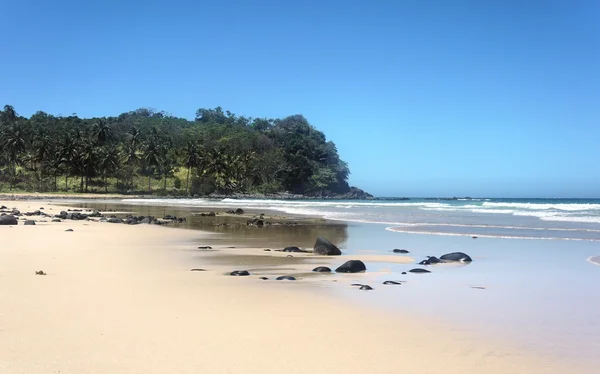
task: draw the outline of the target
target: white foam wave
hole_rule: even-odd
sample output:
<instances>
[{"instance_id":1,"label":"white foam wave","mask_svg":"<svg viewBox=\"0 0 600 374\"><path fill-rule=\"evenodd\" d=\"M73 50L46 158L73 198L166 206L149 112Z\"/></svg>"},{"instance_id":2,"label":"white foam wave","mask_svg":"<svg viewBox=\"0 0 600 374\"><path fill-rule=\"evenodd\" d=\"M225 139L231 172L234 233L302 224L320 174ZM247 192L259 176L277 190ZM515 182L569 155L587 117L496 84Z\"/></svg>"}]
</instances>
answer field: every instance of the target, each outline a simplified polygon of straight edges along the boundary
<instances>
[{"instance_id":1,"label":"white foam wave","mask_svg":"<svg viewBox=\"0 0 600 374\"><path fill-rule=\"evenodd\" d=\"M503 202L499 203L495 202L485 202L481 205L485 207L496 208L509 208L537 210L549 210L551 209L567 211L579 211L600 210L600 204L563 203L551 204L529 203L513 203Z\"/></svg>"},{"instance_id":2,"label":"white foam wave","mask_svg":"<svg viewBox=\"0 0 600 374\"><path fill-rule=\"evenodd\" d=\"M557 237L544 237L530 236L508 235L478 234L475 235L480 238L512 239L535 240L555 240L578 241L600 241L600 239L592 238L579 238ZM398 227L387 227L386 230L394 232L406 233L411 234L431 235L444 236L451 236L470 237L474 235L470 233L458 233L436 232L425 232L421 231L409 230Z\"/></svg>"},{"instance_id":3,"label":"white foam wave","mask_svg":"<svg viewBox=\"0 0 600 374\"><path fill-rule=\"evenodd\" d=\"M541 220L548 221L567 222L590 223L600 223L600 217L584 216L549 216L547 217L540 217Z\"/></svg>"}]
</instances>

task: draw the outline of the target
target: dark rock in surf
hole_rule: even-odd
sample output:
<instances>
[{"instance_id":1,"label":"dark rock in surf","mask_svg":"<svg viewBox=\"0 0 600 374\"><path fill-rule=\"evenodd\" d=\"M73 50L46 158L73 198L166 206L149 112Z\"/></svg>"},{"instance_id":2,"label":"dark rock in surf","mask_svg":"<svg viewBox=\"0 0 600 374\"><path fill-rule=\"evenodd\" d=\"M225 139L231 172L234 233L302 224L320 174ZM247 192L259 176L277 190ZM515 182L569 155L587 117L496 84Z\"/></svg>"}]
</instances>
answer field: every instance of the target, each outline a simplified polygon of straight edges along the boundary
<instances>
[{"instance_id":1,"label":"dark rock in surf","mask_svg":"<svg viewBox=\"0 0 600 374\"><path fill-rule=\"evenodd\" d=\"M231 276L248 276L251 274L248 271L244 270L238 271L240 270L237 270L230 273Z\"/></svg>"},{"instance_id":2,"label":"dark rock in surf","mask_svg":"<svg viewBox=\"0 0 600 374\"><path fill-rule=\"evenodd\" d=\"M409 272L414 273L432 273L428 270L419 268L415 268L410 270L409 271Z\"/></svg>"},{"instance_id":3,"label":"dark rock in surf","mask_svg":"<svg viewBox=\"0 0 600 374\"><path fill-rule=\"evenodd\" d=\"M366 267L364 263L362 261L358 260L350 260L340 266L336 269L336 272L341 273L355 273L362 272L366 271Z\"/></svg>"},{"instance_id":4,"label":"dark rock in surf","mask_svg":"<svg viewBox=\"0 0 600 374\"><path fill-rule=\"evenodd\" d=\"M315 272L330 273L331 271L330 267L320 266L315 268L311 271Z\"/></svg>"},{"instance_id":5,"label":"dark rock in surf","mask_svg":"<svg viewBox=\"0 0 600 374\"><path fill-rule=\"evenodd\" d=\"M295 277L291 276L280 276L275 279L277 280L284 280L295 281L296 279Z\"/></svg>"},{"instance_id":6,"label":"dark rock in surf","mask_svg":"<svg viewBox=\"0 0 600 374\"><path fill-rule=\"evenodd\" d=\"M408 250L404 249L395 249L394 248L393 253L399 253L406 254L411 253Z\"/></svg>"},{"instance_id":7,"label":"dark rock in surf","mask_svg":"<svg viewBox=\"0 0 600 374\"><path fill-rule=\"evenodd\" d=\"M338 256L342 254L338 247L337 247L324 237L318 237L315 243L313 251L314 254L329 256Z\"/></svg>"},{"instance_id":8,"label":"dark rock in surf","mask_svg":"<svg viewBox=\"0 0 600 374\"><path fill-rule=\"evenodd\" d=\"M299 253L306 252L306 251L300 249L300 248L293 246L291 247L287 247L282 250L282 252L295 252Z\"/></svg>"},{"instance_id":9,"label":"dark rock in surf","mask_svg":"<svg viewBox=\"0 0 600 374\"><path fill-rule=\"evenodd\" d=\"M449 253L444 255L440 257L440 259L445 261L466 262L472 262L472 258L468 255L464 253L460 252L452 252L454 253Z\"/></svg>"},{"instance_id":10,"label":"dark rock in surf","mask_svg":"<svg viewBox=\"0 0 600 374\"><path fill-rule=\"evenodd\" d=\"M363 285L358 289L363 290L373 290L373 288L368 285Z\"/></svg>"}]
</instances>

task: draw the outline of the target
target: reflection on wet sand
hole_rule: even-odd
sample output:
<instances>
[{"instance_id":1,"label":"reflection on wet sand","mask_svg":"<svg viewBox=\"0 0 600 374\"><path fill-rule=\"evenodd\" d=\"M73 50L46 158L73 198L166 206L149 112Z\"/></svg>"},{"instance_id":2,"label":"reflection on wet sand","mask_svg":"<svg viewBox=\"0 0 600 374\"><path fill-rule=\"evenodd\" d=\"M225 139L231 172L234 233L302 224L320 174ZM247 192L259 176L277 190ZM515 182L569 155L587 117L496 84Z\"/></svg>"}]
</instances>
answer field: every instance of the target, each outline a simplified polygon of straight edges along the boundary
<instances>
[{"instance_id":1,"label":"reflection on wet sand","mask_svg":"<svg viewBox=\"0 0 600 374\"><path fill-rule=\"evenodd\" d=\"M70 205L88 209L97 209L105 212L110 210L129 213L135 215L153 216L159 219L168 215L187 218L185 223L169 223L171 227L201 230L211 232L224 234L222 240L237 243L246 247L262 247L275 249L290 246L297 246L303 248L312 248L317 237L324 236L341 248L345 246L348 238L347 227L346 223L327 221L321 219L301 216L279 215L265 210L257 211L247 210L245 215L240 216L225 214L226 209L220 209L212 210L218 214L210 217L198 215L208 212L207 208L177 207L137 205L101 202L84 202ZM272 221L274 225L267 225L262 227L247 225L246 221L254 216L259 217L264 212L267 221Z\"/></svg>"}]
</instances>

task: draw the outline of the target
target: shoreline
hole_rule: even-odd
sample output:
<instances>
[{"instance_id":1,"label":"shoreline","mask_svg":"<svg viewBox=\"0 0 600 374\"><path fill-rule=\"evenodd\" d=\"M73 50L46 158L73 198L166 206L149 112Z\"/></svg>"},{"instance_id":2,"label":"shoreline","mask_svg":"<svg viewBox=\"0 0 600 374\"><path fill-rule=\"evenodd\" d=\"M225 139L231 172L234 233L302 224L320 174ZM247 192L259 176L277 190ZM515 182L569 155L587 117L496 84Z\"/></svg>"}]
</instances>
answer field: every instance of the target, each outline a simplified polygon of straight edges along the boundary
<instances>
[{"instance_id":1,"label":"shoreline","mask_svg":"<svg viewBox=\"0 0 600 374\"><path fill-rule=\"evenodd\" d=\"M440 321L418 317L414 313L401 316L372 304L372 293L356 293L352 301L337 296L333 283L304 278L297 282L262 281L257 279L237 279L223 275L249 259L240 260L238 255L277 258L277 263L267 266L269 276L278 272L290 274L289 265L301 273L314 265L311 261L340 261L336 258L325 258L295 254L291 265L283 253L267 256L258 248L227 248L236 243L227 235L190 230L177 230L151 225L133 226L83 221L70 221L55 224L41 223L34 227L17 226L7 233L27 234L26 230L39 230L40 238L19 236L19 240L42 241L47 248L38 248L34 245L26 250L35 256L48 257L43 268L49 277L35 277L29 269L26 274L19 273L28 262L17 255L21 246L8 240L9 254L0 252L0 288L3 293L12 292L8 305L0 306L0 316L10 316L8 310L27 309L21 324L31 334L24 351L41 343L36 341L38 330L31 331L23 325L42 317L54 303L53 296L67 297L51 284L46 290L49 295L39 295L35 289L22 289L19 284L71 275L72 282L84 278L83 285L72 285L77 301L97 304L93 299L100 293L103 300L118 309L118 314L111 313L105 327L110 329L120 316L132 323L133 311L115 302L107 292L115 292L122 283L144 294L150 291L146 282L162 291L152 288L152 298L139 300L139 305L151 305L172 318L174 312L192 326L197 323L196 314L212 309L209 319L221 328L216 330L203 323L203 327L220 336L218 348L203 345L206 351L223 358L227 368L234 371L251 368L250 372L301 372L322 370L324 365L332 372L396 372L398 367L414 372L449 373L564 372L565 368L550 358L516 351L508 345L468 334L458 326L446 326ZM72 260L78 250L69 247L61 240L48 242L46 235L78 234L90 235L84 242L94 256ZM142 345L136 349L138 353L149 349L146 339L168 350L145 331L122 326L131 336L120 337L131 343L131 339ZM251 352L262 361L234 356L234 362L230 362L231 355L241 341L259 343ZM139 360L127 361L127 368L109 372L165 372L146 366L139 355ZM183 323L168 323L159 330L167 337L182 333ZM358 347L368 358L366 363L348 362L345 358ZM0 356L0 367L9 372L31 372L16 369L12 360ZM198 343L194 336L185 337L177 345L178 349L188 353L186 345ZM85 337L68 335L60 346L80 343ZM196 245L218 241L214 251L197 251ZM207 356L201 358L209 368L204 372L221 372L223 368L211 366ZM73 226L75 233L47 232L56 227L63 228ZM189 267L201 264L211 268L204 272L190 272ZM29 291L45 300L36 304L36 298L20 301ZM184 309L165 310L163 304L169 300ZM43 204L47 213L60 211L60 206ZM56 358L51 354L43 364L57 367ZM107 351L98 352L102 367L104 354L114 353L109 346L103 348ZM83 314L89 318L98 318L97 312L85 309ZM113 281L107 285L94 282L94 276ZM0 350L9 349L9 340L0 339ZM24 359L32 359L27 352L13 349L7 351L22 354ZM305 355L323 358L312 363L305 361ZM87 366L85 372L102 372L101 368ZM324 357L318 353L326 347L332 357ZM159 364L174 365L170 359L163 357ZM5 205L26 205L23 201L5 203ZM73 368L63 367L61 372L78 372ZM441 362L431 362L432 351ZM58 325L70 327L69 321L60 321ZM332 315L332 319L323 320L322 313ZM303 347L297 354L290 354L298 347ZM19 281L11 286L11 277ZM62 335L58 330L50 329L54 334ZM102 261L88 261L108 256ZM178 368L177 372L187 372L185 368ZM109 270L108 278L101 270ZM198 366L201 359L192 359ZM188 316L189 308L196 312ZM399 358L397 352L407 353ZM273 343L282 346L275 350ZM90 295L90 287L97 291ZM269 352L260 348L269 346ZM361 277L353 275L344 279ZM19 365L28 366L24 360Z\"/></svg>"}]
</instances>

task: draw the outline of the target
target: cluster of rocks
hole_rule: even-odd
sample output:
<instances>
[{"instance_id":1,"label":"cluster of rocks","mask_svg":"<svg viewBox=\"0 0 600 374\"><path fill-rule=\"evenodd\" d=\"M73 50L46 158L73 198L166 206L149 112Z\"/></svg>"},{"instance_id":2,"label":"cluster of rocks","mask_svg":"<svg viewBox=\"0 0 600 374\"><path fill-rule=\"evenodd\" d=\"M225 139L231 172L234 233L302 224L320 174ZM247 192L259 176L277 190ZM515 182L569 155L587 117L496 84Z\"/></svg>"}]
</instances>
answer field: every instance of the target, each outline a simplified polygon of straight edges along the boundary
<instances>
[{"instance_id":1,"label":"cluster of rocks","mask_svg":"<svg viewBox=\"0 0 600 374\"><path fill-rule=\"evenodd\" d=\"M472 262L472 258L468 255L464 253L460 252L454 252L445 254L438 258L434 256L427 256L427 259L421 261L418 265L432 265L441 263L452 262L463 262L465 263Z\"/></svg>"},{"instance_id":2,"label":"cluster of rocks","mask_svg":"<svg viewBox=\"0 0 600 374\"><path fill-rule=\"evenodd\" d=\"M243 209L239 208L235 209L237 210L229 210L225 213L230 214L241 215L245 214L245 211Z\"/></svg>"},{"instance_id":3,"label":"cluster of rocks","mask_svg":"<svg viewBox=\"0 0 600 374\"><path fill-rule=\"evenodd\" d=\"M182 223L187 222L187 219L184 217L180 217L169 215L165 215L163 218L163 220L178 223Z\"/></svg>"},{"instance_id":4,"label":"cluster of rocks","mask_svg":"<svg viewBox=\"0 0 600 374\"><path fill-rule=\"evenodd\" d=\"M62 211L57 215L54 216L54 218L64 220L88 220L89 218L93 218L102 217L102 213L97 210L95 210L90 213L84 213L80 210L70 210L66 211Z\"/></svg>"},{"instance_id":5,"label":"cluster of rocks","mask_svg":"<svg viewBox=\"0 0 600 374\"><path fill-rule=\"evenodd\" d=\"M212 212L203 213L205 212L201 213L197 213L195 214L196 216L209 217L215 217L216 215L216 213L211 211Z\"/></svg>"},{"instance_id":6,"label":"cluster of rocks","mask_svg":"<svg viewBox=\"0 0 600 374\"><path fill-rule=\"evenodd\" d=\"M261 215L261 218L255 218L247 220L246 225L249 226L253 226L262 227L268 225L272 225L272 223L268 221L265 221Z\"/></svg>"}]
</instances>

